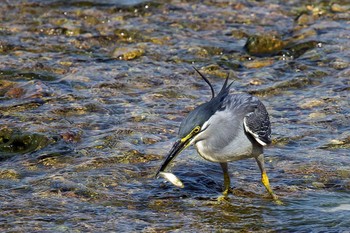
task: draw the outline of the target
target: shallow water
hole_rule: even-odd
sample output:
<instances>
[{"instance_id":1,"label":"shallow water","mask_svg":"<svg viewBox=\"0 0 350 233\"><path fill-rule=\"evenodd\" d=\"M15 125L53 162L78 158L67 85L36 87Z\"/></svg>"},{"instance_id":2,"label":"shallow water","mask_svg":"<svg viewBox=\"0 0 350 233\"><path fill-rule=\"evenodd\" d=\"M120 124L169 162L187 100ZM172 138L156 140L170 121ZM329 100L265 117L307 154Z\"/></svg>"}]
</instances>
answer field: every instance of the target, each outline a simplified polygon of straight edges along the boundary
<instances>
[{"instance_id":1,"label":"shallow water","mask_svg":"<svg viewBox=\"0 0 350 233\"><path fill-rule=\"evenodd\" d=\"M346 0L334 4L324 1L317 1L312 5L305 5L301 0L287 3L250 1L166 1L162 3L147 1L19 1L0 2L0 208L0 228L2 232L105 232L109 231L176 232L201 232L222 231L263 232L320 231L337 232L350 230L350 109L349 102L350 46L349 5ZM186 185L183 189L175 187L161 179L154 179L155 174L175 139L179 125L184 116L197 105L210 99L210 90L191 67L198 67L211 81L218 92L228 72L234 81L232 92L246 92L256 95L264 102L271 116L274 143L265 149L266 163L272 187L285 204L280 206L270 200L260 182L259 170L254 160L232 162L229 166L233 192L227 202L218 202L223 181L220 165L202 160L193 148L187 149L173 161L170 170ZM244 50L247 38L253 38L252 50Z\"/></svg>"}]
</instances>

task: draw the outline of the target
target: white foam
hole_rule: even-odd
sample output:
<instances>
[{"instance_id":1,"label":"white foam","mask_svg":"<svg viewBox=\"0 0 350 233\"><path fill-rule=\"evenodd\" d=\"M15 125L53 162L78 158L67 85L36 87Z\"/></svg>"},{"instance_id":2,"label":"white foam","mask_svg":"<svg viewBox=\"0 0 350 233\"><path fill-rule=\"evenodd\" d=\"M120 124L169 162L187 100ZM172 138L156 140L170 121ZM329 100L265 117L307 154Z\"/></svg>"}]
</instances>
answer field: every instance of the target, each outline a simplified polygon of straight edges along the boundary
<instances>
[{"instance_id":1,"label":"white foam","mask_svg":"<svg viewBox=\"0 0 350 233\"><path fill-rule=\"evenodd\" d=\"M350 211L350 204L340 204L339 206L328 209L323 210L326 212L330 212L345 211Z\"/></svg>"}]
</instances>

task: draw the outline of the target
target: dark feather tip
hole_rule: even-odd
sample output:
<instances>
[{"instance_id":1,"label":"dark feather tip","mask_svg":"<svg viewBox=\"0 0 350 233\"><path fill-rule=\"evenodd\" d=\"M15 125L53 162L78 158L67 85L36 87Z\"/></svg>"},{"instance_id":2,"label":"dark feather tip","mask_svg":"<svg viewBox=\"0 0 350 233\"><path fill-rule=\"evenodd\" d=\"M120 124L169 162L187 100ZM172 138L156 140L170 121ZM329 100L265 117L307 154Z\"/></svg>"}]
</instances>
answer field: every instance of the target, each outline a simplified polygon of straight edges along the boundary
<instances>
[{"instance_id":1,"label":"dark feather tip","mask_svg":"<svg viewBox=\"0 0 350 233\"><path fill-rule=\"evenodd\" d=\"M210 82L202 73L193 66L193 67L195 70L204 80L209 86L211 90L212 96L213 99L215 97L215 93L211 83Z\"/></svg>"}]
</instances>

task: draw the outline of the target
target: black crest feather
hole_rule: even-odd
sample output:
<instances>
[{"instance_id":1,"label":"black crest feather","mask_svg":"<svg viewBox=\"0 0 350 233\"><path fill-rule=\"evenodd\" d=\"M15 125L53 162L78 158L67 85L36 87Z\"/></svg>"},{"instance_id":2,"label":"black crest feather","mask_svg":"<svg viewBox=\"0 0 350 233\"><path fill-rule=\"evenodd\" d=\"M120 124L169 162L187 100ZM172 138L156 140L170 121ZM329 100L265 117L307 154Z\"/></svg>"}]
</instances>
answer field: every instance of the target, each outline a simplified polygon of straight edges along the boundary
<instances>
[{"instance_id":1,"label":"black crest feather","mask_svg":"<svg viewBox=\"0 0 350 233\"><path fill-rule=\"evenodd\" d=\"M211 83L210 82L202 73L193 66L193 67L195 70L204 80L209 86L211 90L212 96L212 100L215 96L215 93Z\"/></svg>"},{"instance_id":2,"label":"black crest feather","mask_svg":"<svg viewBox=\"0 0 350 233\"><path fill-rule=\"evenodd\" d=\"M196 126L201 126L218 110L222 109L225 98L229 95L230 88L233 82L228 85L228 80L229 76L227 76L226 80L217 96L215 96L214 90L208 79L203 76L196 68L194 68L200 75L208 84L211 88L212 92L212 99L209 101L198 106L188 114L182 122L180 126L179 133L179 138L183 138L189 134Z\"/></svg>"}]
</instances>

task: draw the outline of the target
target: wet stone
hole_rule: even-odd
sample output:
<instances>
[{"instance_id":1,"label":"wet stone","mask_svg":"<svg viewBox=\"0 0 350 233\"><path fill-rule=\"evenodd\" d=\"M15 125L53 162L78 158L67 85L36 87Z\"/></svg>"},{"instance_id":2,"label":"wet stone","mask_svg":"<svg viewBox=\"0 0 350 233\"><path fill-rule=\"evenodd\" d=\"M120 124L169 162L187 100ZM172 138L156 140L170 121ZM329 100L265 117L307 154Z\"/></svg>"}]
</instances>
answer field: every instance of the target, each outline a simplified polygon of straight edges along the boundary
<instances>
[{"instance_id":1,"label":"wet stone","mask_svg":"<svg viewBox=\"0 0 350 233\"><path fill-rule=\"evenodd\" d=\"M76 143L80 141L81 141L82 132L78 132L70 130L70 131L65 132L61 134L62 139L67 142L72 142Z\"/></svg>"},{"instance_id":2,"label":"wet stone","mask_svg":"<svg viewBox=\"0 0 350 233\"><path fill-rule=\"evenodd\" d=\"M219 66L215 64L211 64L211 65L206 66L202 68L203 70L204 71L200 70L201 73L202 71L204 75L208 74L210 75L214 75L222 78L226 78L228 74L225 70L222 70Z\"/></svg>"},{"instance_id":3,"label":"wet stone","mask_svg":"<svg viewBox=\"0 0 350 233\"><path fill-rule=\"evenodd\" d=\"M313 37L317 36L317 32L314 28L306 27L295 31L292 38L289 39L289 43L287 44L291 44L291 45L300 43L300 41L307 40L308 40L309 37Z\"/></svg>"},{"instance_id":4,"label":"wet stone","mask_svg":"<svg viewBox=\"0 0 350 233\"><path fill-rule=\"evenodd\" d=\"M318 119L323 118L327 116L325 113L321 112L314 112L308 115L310 116L307 116L311 119Z\"/></svg>"},{"instance_id":5,"label":"wet stone","mask_svg":"<svg viewBox=\"0 0 350 233\"><path fill-rule=\"evenodd\" d=\"M348 169L343 168L345 169L338 169L337 171L338 175L342 178L345 178L346 179L350 177L350 171L349 167Z\"/></svg>"},{"instance_id":6,"label":"wet stone","mask_svg":"<svg viewBox=\"0 0 350 233\"><path fill-rule=\"evenodd\" d=\"M334 139L330 140L330 142L323 146L320 147L323 149L349 149L350 147L350 136L347 136L347 137L340 139Z\"/></svg>"},{"instance_id":7,"label":"wet stone","mask_svg":"<svg viewBox=\"0 0 350 233\"><path fill-rule=\"evenodd\" d=\"M308 14L304 13L300 15L296 20L298 25L305 25L312 24L314 21L314 17Z\"/></svg>"},{"instance_id":8,"label":"wet stone","mask_svg":"<svg viewBox=\"0 0 350 233\"><path fill-rule=\"evenodd\" d=\"M16 46L13 45L9 43L1 41L0 44L0 53L6 53L11 51L16 50Z\"/></svg>"},{"instance_id":9,"label":"wet stone","mask_svg":"<svg viewBox=\"0 0 350 233\"><path fill-rule=\"evenodd\" d=\"M20 178L20 175L16 170L12 169L0 169L0 179L3 179L16 180Z\"/></svg>"},{"instance_id":10,"label":"wet stone","mask_svg":"<svg viewBox=\"0 0 350 233\"><path fill-rule=\"evenodd\" d=\"M266 35L263 35L259 36L249 36L244 47L248 54L256 56L266 56L276 54L280 51L286 46L287 42L285 42L275 36Z\"/></svg>"},{"instance_id":11,"label":"wet stone","mask_svg":"<svg viewBox=\"0 0 350 233\"><path fill-rule=\"evenodd\" d=\"M248 68L261 68L263 67L272 65L274 62L274 60L270 59L254 59L256 60L247 61L243 63L244 66Z\"/></svg>"},{"instance_id":12,"label":"wet stone","mask_svg":"<svg viewBox=\"0 0 350 233\"><path fill-rule=\"evenodd\" d=\"M331 10L334 12L347 12L349 13L350 8L350 4L345 5L337 4L339 3L335 3L331 5Z\"/></svg>"},{"instance_id":13,"label":"wet stone","mask_svg":"<svg viewBox=\"0 0 350 233\"><path fill-rule=\"evenodd\" d=\"M241 68L242 68L242 66L241 62L235 60L231 60L223 56L222 56L220 60L216 63L222 67L226 67L233 70L237 70Z\"/></svg>"},{"instance_id":14,"label":"wet stone","mask_svg":"<svg viewBox=\"0 0 350 233\"><path fill-rule=\"evenodd\" d=\"M350 61L345 60L347 59L342 58L339 58L335 59L335 60L331 62L331 66L336 69L339 70L345 69L349 67Z\"/></svg>"},{"instance_id":15,"label":"wet stone","mask_svg":"<svg viewBox=\"0 0 350 233\"><path fill-rule=\"evenodd\" d=\"M303 100L303 101L300 105L301 108L305 109L317 107L322 105L326 103L321 99L305 99L307 100Z\"/></svg>"},{"instance_id":16,"label":"wet stone","mask_svg":"<svg viewBox=\"0 0 350 233\"><path fill-rule=\"evenodd\" d=\"M25 92L23 88L17 87L13 87L15 88L12 88L5 93L5 96L11 98L19 98L23 96L24 92Z\"/></svg>"},{"instance_id":17,"label":"wet stone","mask_svg":"<svg viewBox=\"0 0 350 233\"><path fill-rule=\"evenodd\" d=\"M0 160L13 156L19 153L25 153L35 151L45 147L52 142L52 140L43 135L39 134L33 134L29 133L12 131L5 128L0 131Z\"/></svg>"},{"instance_id":18,"label":"wet stone","mask_svg":"<svg viewBox=\"0 0 350 233\"><path fill-rule=\"evenodd\" d=\"M254 85L261 85L262 83L262 81L258 79L254 79L250 80L249 84Z\"/></svg>"},{"instance_id":19,"label":"wet stone","mask_svg":"<svg viewBox=\"0 0 350 233\"><path fill-rule=\"evenodd\" d=\"M40 81L30 81L23 84L17 85L6 92L5 96L9 97L10 98L26 98L24 99L33 98L40 98L44 97L51 96L53 93L52 89Z\"/></svg>"},{"instance_id":20,"label":"wet stone","mask_svg":"<svg viewBox=\"0 0 350 233\"><path fill-rule=\"evenodd\" d=\"M296 43L291 43L284 49L283 54L293 57L293 58L297 58L301 56L306 53L306 52L315 48L323 46L322 45L322 43L318 41L306 41L308 42ZM320 58L315 58L318 59ZM317 53L316 55L318 55Z\"/></svg>"},{"instance_id":21,"label":"wet stone","mask_svg":"<svg viewBox=\"0 0 350 233\"><path fill-rule=\"evenodd\" d=\"M51 182L51 191L52 193L59 192L63 193L63 195L74 197L80 197L91 198L95 197L99 195L99 193L79 183L77 183L61 178L62 179L57 179Z\"/></svg>"},{"instance_id":22,"label":"wet stone","mask_svg":"<svg viewBox=\"0 0 350 233\"><path fill-rule=\"evenodd\" d=\"M259 95L263 96L266 95L274 95L282 92L286 92L286 90L294 89L298 89L312 84L314 82L310 79L312 78L307 78L300 77L289 80L280 82L278 82L272 86L265 88L258 89L249 91L250 94Z\"/></svg>"},{"instance_id":23,"label":"wet stone","mask_svg":"<svg viewBox=\"0 0 350 233\"><path fill-rule=\"evenodd\" d=\"M122 60L133 60L138 58L142 56L145 52L143 49L139 48L130 48L122 47L119 47L115 48L112 54L112 57L115 58Z\"/></svg>"},{"instance_id":24,"label":"wet stone","mask_svg":"<svg viewBox=\"0 0 350 233\"><path fill-rule=\"evenodd\" d=\"M323 183L319 182L312 182L312 186L318 189L321 189L326 187L327 186Z\"/></svg>"},{"instance_id":25,"label":"wet stone","mask_svg":"<svg viewBox=\"0 0 350 233\"><path fill-rule=\"evenodd\" d=\"M13 86L15 86L16 83L11 81L4 80L0 80L0 96L4 96Z\"/></svg>"},{"instance_id":26,"label":"wet stone","mask_svg":"<svg viewBox=\"0 0 350 233\"><path fill-rule=\"evenodd\" d=\"M114 34L118 37L118 41L123 42L129 42L127 43L136 42L142 42L143 40L144 35L140 32L136 30L117 29L116 29L114 32Z\"/></svg>"}]
</instances>

